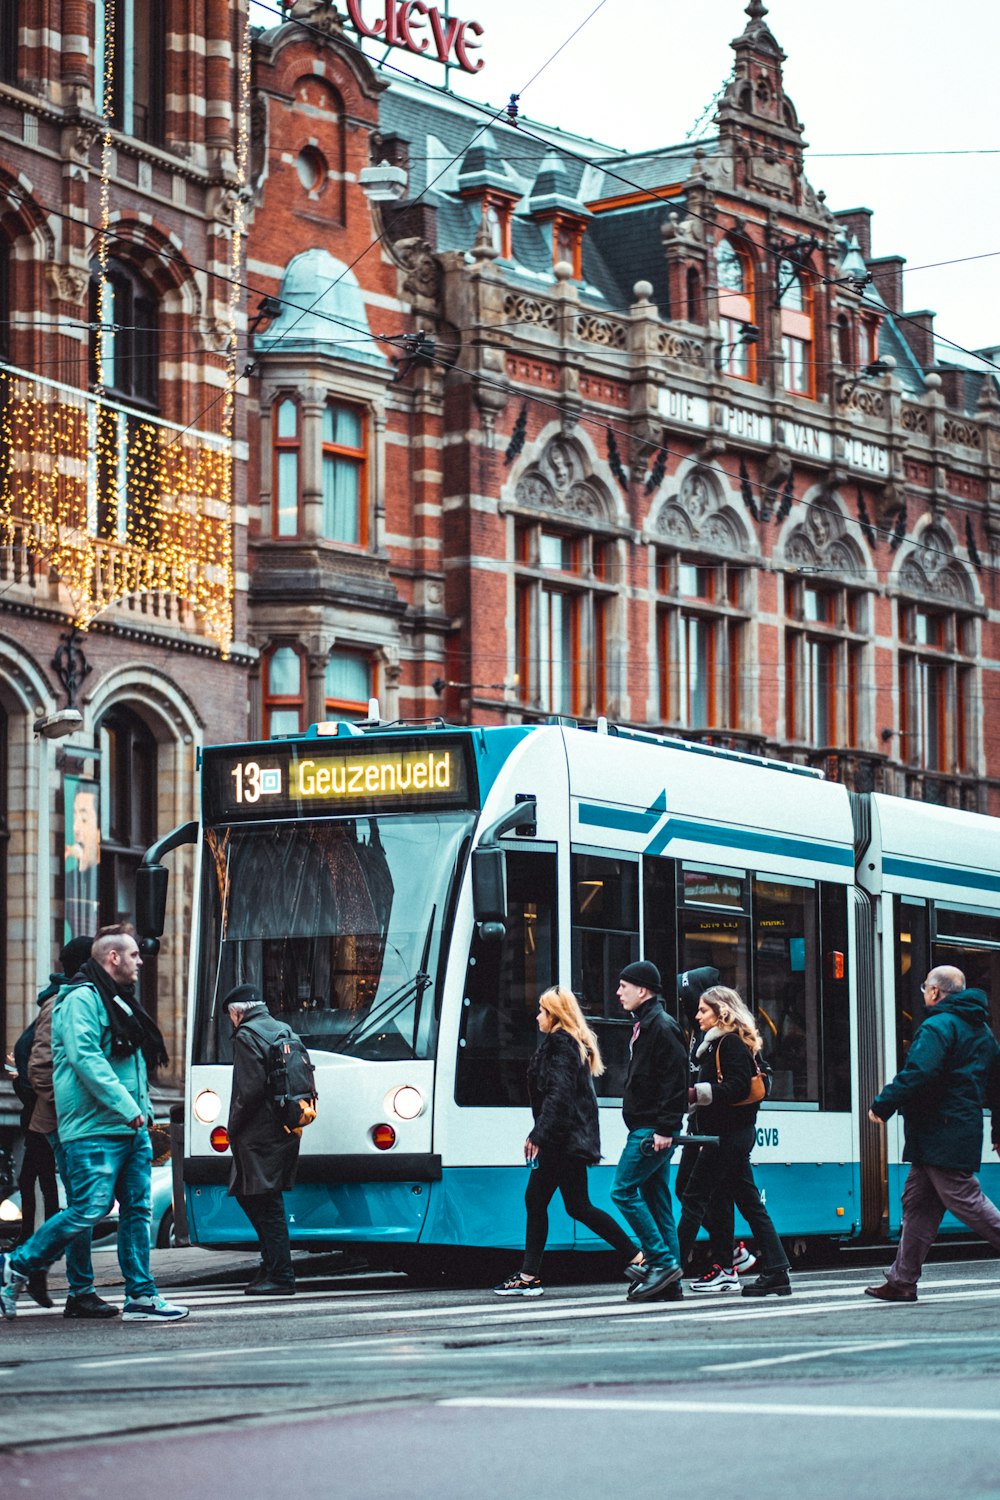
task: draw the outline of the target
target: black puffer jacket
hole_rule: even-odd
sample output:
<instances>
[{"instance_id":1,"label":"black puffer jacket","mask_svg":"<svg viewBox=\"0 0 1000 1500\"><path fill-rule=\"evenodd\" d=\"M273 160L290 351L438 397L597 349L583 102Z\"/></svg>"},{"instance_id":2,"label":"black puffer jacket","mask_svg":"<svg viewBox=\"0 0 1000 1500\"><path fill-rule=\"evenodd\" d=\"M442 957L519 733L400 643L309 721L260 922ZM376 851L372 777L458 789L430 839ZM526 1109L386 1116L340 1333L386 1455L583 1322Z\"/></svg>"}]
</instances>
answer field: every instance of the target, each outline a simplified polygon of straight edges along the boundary
<instances>
[{"instance_id":1,"label":"black puffer jacket","mask_svg":"<svg viewBox=\"0 0 1000 1500\"><path fill-rule=\"evenodd\" d=\"M665 1010L660 999L652 999L631 1014L641 1029L633 1044L624 1088L623 1117L629 1130L652 1127L659 1135L672 1136L678 1133L687 1105L687 1061L684 1037L678 1024Z\"/></svg>"},{"instance_id":2,"label":"black puffer jacket","mask_svg":"<svg viewBox=\"0 0 1000 1500\"><path fill-rule=\"evenodd\" d=\"M758 1111L757 1104L740 1106L735 1102L747 1097L755 1071L751 1051L737 1034L714 1027L705 1033L695 1051L699 1072L695 1086L698 1097L695 1125L697 1133L720 1135L735 1132L755 1123Z\"/></svg>"},{"instance_id":3,"label":"black puffer jacket","mask_svg":"<svg viewBox=\"0 0 1000 1500\"><path fill-rule=\"evenodd\" d=\"M535 1123L528 1137L547 1156L551 1154L581 1158L589 1164L596 1164L601 1158L598 1107L589 1064L581 1059L579 1046L568 1033L560 1029L544 1035L529 1064L527 1076L530 1102Z\"/></svg>"}]
</instances>

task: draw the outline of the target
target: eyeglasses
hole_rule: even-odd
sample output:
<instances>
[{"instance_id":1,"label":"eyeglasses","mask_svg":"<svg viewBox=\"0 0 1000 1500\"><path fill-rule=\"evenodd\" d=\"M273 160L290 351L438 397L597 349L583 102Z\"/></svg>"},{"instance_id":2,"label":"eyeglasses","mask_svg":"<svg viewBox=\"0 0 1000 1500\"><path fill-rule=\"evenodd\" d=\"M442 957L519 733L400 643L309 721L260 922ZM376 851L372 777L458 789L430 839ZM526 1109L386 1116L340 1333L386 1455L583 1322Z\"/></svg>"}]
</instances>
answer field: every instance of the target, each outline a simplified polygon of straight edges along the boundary
<instances>
[{"instance_id":1,"label":"eyeglasses","mask_svg":"<svg viewBox=\"0 0 1000 1500\"><path fill-rule=\"evenodd\" d=\"M929 989L936 989L939 987L933 983L925 982L919 986L921 993L925 993Z\"/></svg>"}]
</instances>

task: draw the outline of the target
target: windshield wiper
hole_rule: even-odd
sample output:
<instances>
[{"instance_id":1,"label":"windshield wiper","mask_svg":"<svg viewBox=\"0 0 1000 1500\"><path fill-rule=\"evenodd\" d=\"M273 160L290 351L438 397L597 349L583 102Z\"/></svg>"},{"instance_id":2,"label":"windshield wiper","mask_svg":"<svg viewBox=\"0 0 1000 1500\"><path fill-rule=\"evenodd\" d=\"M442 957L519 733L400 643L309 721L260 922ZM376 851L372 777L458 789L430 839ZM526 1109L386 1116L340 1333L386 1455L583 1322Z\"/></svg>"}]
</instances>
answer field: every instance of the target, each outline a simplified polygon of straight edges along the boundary
<instances>
[{"instance_id":1,"label":"windshield wiper","mask_svg":"<svg viewBox=\"0 0 1000 1500\"><path fill-rule=\"evenodd\" d=\"M382 1009L372 1011L358 1020L352 1028L328 1050L339 1052L344 1052L358 1041L385 1027L410 1004L411 1000L416 999L414 1025L411 1046L415 1053L417 1029L423 994L432 981L428 970L429 956L436 914L436 904L432 909L418 971L413 977L388 995L380 1003Z\"/></svg>"}]
</instances>

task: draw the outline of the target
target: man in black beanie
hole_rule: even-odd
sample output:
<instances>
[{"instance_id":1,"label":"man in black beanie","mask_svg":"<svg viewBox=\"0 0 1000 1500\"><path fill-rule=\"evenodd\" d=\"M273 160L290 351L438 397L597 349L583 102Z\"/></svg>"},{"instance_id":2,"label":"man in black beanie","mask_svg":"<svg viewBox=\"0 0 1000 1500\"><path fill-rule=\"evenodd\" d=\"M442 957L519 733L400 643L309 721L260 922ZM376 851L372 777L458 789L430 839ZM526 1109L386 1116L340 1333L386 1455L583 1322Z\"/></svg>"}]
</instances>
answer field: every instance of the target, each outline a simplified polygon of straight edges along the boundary
<instances>
[{"instance_id":1,"label":"man in black beanie","mask_svg":"<svg viewBox=\"0 0 1000 1500\"><path fill-rule=\"evenodd\" d=\"M244 1290L250 1296L294 1296L295 1283L283 1193L294 1186L300 1143L299 1134L287 1131L279 1119L272 1098L269 1074L271 1044L285 1039L290 1029L270 1015L261 993L251 984L241 984L229 992L223 1001L234 1027L232 1090L228 1126L233 1162L229 1189L251 1223L260 1244L261 1266Z\"/></svg>"},{"instance_id":2,"label":"man in black beanie","mask_svg":"<svg viewBox=\"0 0 1000 1500\"><path fill-rule=\"evenodd\" d=\"M658 969L650 961L642 960L627 965L621 972L617 993L623 1008L633 1019L629 1064L624 1088L623 1114L629 1134L619 1162L611 1198L642 1244L646 1273L634 1281L628 1295L630 1300L676 1299L682 1270L668 1172L673 1147L687 1104L687 1060L683 1035L676 1021L665 1010L661 1001L662 983Z\"/></svg>"}]
</instances>

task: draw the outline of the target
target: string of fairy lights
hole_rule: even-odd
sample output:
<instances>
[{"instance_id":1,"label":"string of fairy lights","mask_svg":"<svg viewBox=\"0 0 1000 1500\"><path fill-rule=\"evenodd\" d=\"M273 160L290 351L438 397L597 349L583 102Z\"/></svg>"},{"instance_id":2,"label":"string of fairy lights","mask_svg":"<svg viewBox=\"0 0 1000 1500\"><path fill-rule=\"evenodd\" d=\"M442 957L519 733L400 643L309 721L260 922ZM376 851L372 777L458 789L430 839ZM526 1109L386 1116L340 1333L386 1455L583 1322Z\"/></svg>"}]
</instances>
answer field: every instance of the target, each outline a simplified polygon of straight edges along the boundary
<instances>
[{"instance_id":1,"label":"string of fairy lights","mask_svg":"<svg viewBox=\"0 0 1000 1500\"><path fill-rule=\"evenodd\" d=\"M226 656L232 643L235 582L233 543L233 473L239 345L239 317L246 230L252 34L245 23L240 44L232 228L229 243L224 387L219 437L180 427L107 398L115 383L115 291L111 275L113 142L116 53L116 0L107 0L105 11L99 209L96 266L97 319L94 334L94 389L91 393L7 365L0 374L0 539L47 563L69 596L73 623L84 632L102 612L135 596L165 596L192 611Z\"/></svg>"}]
</instances>

